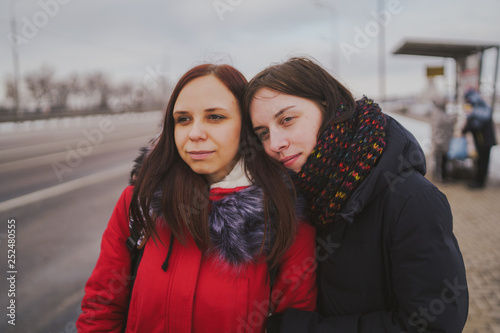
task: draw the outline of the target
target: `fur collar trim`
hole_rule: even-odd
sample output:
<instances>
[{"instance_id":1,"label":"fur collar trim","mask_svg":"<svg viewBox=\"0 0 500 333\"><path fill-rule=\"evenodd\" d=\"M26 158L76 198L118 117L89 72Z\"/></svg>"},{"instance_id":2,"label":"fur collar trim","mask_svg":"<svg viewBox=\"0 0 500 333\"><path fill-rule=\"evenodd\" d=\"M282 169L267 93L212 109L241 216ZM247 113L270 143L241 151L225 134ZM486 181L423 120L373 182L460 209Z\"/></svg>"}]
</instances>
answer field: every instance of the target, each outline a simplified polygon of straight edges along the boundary
<instances>
[{"instance_id":1,"label":"fur collar trim","mask_svg":"<svg viewBox=\"0 0 500 333\"><path fill-rule=\"evenodd\" d=\"M229 194L218 200L211 201L211 210L209 216L209 229L212 247L206 254L213 257L221 265L239 266L253 262L258 259L262 248L262 254L267 254L274 238L273 232L271 226L272 216L268 221L267 227L264 221L263 196L262 189L253 185ZM156 191L150 212L157 216L163 216L161 205L161 191ZM158 225L164 227L166 224L165 219L161 218L157 220ZM262 242L265 234L265 240L264 245Z\"/></svg>"},{"instance_id":2,"label":"fur collar trim","mask_svg":"<svg viewBox=\"0 0 500 333\"><path fill-rule=\"evenodd\" d=\"M208 253L213 256L222 264L225 263L235 266L252 262L258 258L262 249L262 254L267 254L271 243L274 239L274 235L269 220L267 227L264 221L263 198L262 189L255 186L250 186L242 190L230 194L219 200L212 201L211 211L209 217L209 221L210 235L213 247ZM265 240L263 245L264 235Z\"/></svg>"}]
</instances>

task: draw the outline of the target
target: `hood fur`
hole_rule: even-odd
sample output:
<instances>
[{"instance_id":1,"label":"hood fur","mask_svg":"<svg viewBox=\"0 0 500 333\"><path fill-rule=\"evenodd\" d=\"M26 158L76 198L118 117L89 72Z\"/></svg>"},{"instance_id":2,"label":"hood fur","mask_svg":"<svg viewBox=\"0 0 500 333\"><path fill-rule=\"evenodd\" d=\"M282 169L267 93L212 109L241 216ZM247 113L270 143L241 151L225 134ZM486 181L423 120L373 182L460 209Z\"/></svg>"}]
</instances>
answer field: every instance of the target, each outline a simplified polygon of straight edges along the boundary
<instances>
[{"instance_id":1,"label":"hood fur","mask_svg":"<svg viewBox=\"0 0 500 333\"><path fill-rule=\"evenodd\" d=\"M263 203L263 194L261 188L254 186L250 186L242 190L227 195L219 200L211 201L211 209L209 215L209 231L212 245L207 254L214 257L221 264L228 264L232 266L237 266L252 262L258 257L262 249L262 254L267 254L271 243L274 239L272 224L274 214L271 211L267 226L265 225ZM156 191L151 206L150 214L157 216L164 216L161 204L161 191ZM166 223L164 218L157 218L157 225L164 227ZM265 243L262 243L265 235Z\"/></svg>"},{"instance_id":2,"label":"hood fur","mask_svg":"<svg viewBox=\"0 0 500 333\"><path fill-rule=\"evenodd\" d=\"M214 248L213 254L221 261L227 262L233 265L250 262L256 258L262 249L264 253L268 253L269 245L274 239L273 229L269 225L273 223L269 220L267 227L264 221L263 198L262 189L255 186L251 186L247 188L231 194L217 201L212 201L212 205L209 220L210 235ZM264 235L265 240L263 245Z\"/></svg>"}]
</instances>

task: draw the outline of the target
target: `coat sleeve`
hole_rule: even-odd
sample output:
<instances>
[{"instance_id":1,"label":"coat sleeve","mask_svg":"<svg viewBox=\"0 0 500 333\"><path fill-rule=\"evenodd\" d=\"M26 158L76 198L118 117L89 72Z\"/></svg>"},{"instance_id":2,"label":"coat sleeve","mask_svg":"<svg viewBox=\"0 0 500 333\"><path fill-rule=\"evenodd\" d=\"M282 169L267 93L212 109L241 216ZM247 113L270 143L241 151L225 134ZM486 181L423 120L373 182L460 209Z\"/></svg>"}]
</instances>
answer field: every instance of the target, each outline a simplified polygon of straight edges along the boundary
<instances>
[{"instance_id":1,"label":"coat sleeve","mask_svg":"<svg viewBox=\"0 0 500 333\"><path fill-rule=\"evenodd\" d=\"M316 276L315 241L315 227L300 221L296 238L280 263L279 270L272 292L272 300L275 306L275 313L281 313L290 308L311 311L315 310L317 297Z\"/></svg>"},{"instance_id":2,"label":"coat sleeve","mask_svg":"<svg viewBox=\"0 0 500 333\"><path fill-rule=\"evenodd\" d=\"M79 317L76 324L78 332L121 332L126 321L129 297L129 293L131 262L130 252L126 246L126 239L130 236L128 217L128 210L133 190L133 187L129 186L123 192L115 207L102 238L100 255L93 271L85 286L85 294L81 304L82 312Z\"/></svg>"},{"instance_id":3,"label":"coat sleeve","mask_svg":"<svg viewBox=\"0 0 500 333\"><path fill-rule=\"evenodd\" d=\"M463 260L456 240L452 232L452 215L446 197L435 188L427 187L412 195L405 201L392 231L390 253L392 268L391 295L387 295L393 300L391 308L386 311L378 311L331 317L323 317L317 313L301 311L293 309L287 311L283 318L281 332L314 332L365 333L388 332L396 333L425 332L443 332L454 333L462 332L468 313L468 293Z\"/></svg>"}]
</instances>

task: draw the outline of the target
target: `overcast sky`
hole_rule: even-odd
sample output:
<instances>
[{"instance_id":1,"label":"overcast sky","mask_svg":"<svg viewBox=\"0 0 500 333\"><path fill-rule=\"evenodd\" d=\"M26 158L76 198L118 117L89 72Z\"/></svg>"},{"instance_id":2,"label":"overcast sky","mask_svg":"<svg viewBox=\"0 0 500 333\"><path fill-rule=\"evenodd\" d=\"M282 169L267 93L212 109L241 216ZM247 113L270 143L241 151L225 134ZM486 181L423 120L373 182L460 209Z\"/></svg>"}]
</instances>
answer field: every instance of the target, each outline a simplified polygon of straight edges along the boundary
<instances>
[{"instance_id":1,"label":"overcast sky","mask_svg":"<svg viewBox=\"0 0 500 333\"><path fill-rule=\"evenodd\" d=\"M313 57L351 89L357 98L365 94L376 99L379 95L378 62L378 49L381 23L386 25L386 47L385 51L387 67L386 92L388 96L416 94L422 91L426 85L425 66L444 65L448 75L448 82L453 82L454 61L425 57L392 55L393 51L407 38L439 40L454 42L482 42L500 44L500 0L386 0L386 12L379 16L378 0L319 0L169 0L0 0L0 102L4 100L4 79L13 73L13 60L10 41L12 4L14 3L18 25L20 70L21 76L46 64L54 67L59 78L73 72L81 74L90 71L103 71L118 83L122 79L132 79L138 83L155 75L167 75L173 83L188 69L202 62L230 63L241 71L248 79L270 64L282 61L292 56L307 55ZM482 79L491 82L495 53L487 51Z\"/></svg>"}]
</instances>

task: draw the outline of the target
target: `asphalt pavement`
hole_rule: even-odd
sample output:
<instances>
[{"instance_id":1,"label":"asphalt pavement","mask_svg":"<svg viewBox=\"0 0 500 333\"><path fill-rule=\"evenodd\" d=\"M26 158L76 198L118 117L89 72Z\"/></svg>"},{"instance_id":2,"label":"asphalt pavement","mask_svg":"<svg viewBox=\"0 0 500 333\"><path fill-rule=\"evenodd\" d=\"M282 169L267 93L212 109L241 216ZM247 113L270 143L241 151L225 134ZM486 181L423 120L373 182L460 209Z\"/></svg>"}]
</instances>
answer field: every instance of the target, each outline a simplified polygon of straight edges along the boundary
<instances>
[{"instance_id":1,"label":"asphalt pavement","mask_svg":"<svg viewBox=\"0 0 500 333\"><path fill-rule=\"evenodd\" d=\"M0 189L0 252L4 257L0 261L0 269L3 277L0 281L0 306L3 310L0 325L0 333L65 333L76 332L75 322L78 316L85 283L92 271L99 253L101 237L113 208L122 190L128 183L128 175L140 148L156 135L161 115L160 111L154 112L89 116L80 118L65 118L16 124L0 123L0 178L2 182Z\"/></svg>"}]
</instances>

